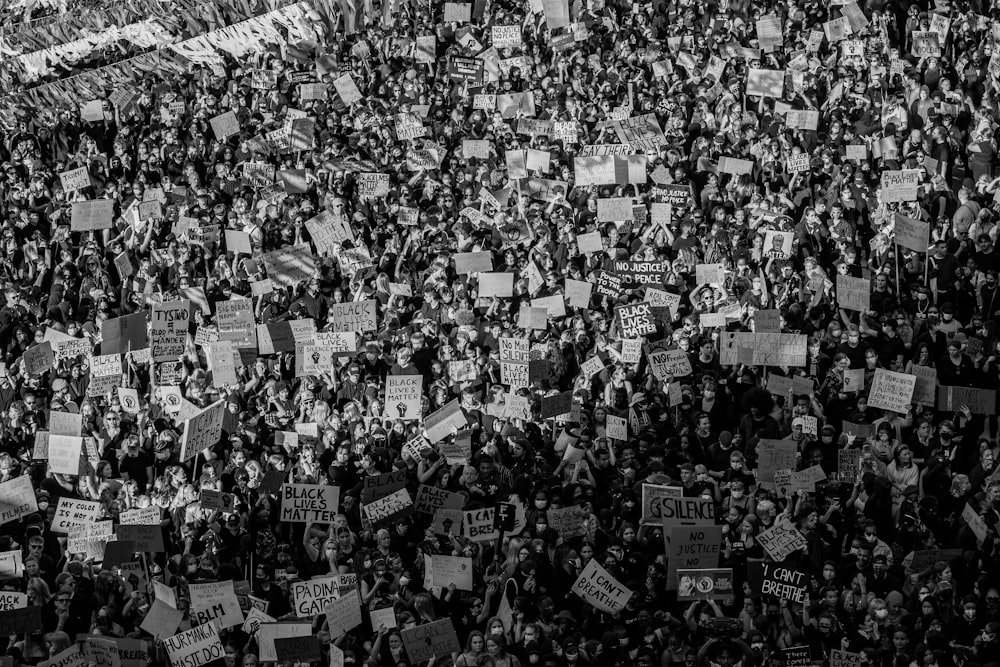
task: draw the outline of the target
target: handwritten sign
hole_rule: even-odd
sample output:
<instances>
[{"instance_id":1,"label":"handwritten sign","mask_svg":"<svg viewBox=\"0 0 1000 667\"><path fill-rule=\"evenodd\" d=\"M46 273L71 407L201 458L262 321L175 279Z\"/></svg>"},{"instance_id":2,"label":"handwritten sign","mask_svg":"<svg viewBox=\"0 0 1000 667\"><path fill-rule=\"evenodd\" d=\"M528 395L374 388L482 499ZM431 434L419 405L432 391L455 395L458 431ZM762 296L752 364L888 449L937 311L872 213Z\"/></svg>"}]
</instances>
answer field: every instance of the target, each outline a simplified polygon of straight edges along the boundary
<instances>
[{"instance_id":1,"label":"handwritten sign","mask_svg":"<svg viewBox=\"0 0 1000 667\"><path fill-rule=\"evenodd\" d=\"M916 382L916 377L912 375L890 371L883 369L876 369L875 375L869 395L868 406L904 414L909 410Z\"/></svg>"}]
</instances>

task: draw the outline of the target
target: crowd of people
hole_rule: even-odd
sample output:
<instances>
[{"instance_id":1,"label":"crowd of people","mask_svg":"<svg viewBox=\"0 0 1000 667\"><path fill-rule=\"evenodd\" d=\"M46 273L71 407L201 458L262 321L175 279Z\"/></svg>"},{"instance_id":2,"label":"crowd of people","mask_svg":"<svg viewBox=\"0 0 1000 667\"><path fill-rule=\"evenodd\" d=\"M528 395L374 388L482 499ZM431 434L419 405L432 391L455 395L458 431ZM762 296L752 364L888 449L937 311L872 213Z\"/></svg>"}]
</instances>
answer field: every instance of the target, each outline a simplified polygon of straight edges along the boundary
<instances>
[{"instance_id":1,"label":"crowd of people","mask_svg":"<svg viewBox=\"0 0 1000 667\"><path fill-rule=\"evenodd\" d=\"M178 71L138 73L133 86L60 108L38 108L9 95L0 134L0 415L0 632L5 665L120 667L285 664L462 667L991 667L1000 655L1000 487L996 390L1000 387L998 98L1000 5L971 0L928 3L556 0L338 4L333 14L305 0L314 36L291 45L281 24L269 34L270 48L247 57L203 53ZM62 12L105 12L91 3ZM30 3L9 10L30 18Z\"/></svg>"}]
</instances>

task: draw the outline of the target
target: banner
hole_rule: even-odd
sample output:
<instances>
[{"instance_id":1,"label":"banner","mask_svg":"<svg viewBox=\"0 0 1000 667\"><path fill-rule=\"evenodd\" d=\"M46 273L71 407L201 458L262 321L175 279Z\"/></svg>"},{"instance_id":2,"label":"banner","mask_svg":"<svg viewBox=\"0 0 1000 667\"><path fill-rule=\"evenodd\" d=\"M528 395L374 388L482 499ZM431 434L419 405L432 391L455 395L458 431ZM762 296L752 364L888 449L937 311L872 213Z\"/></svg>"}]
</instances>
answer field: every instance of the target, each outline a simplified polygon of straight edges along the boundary
<instances>
[{"instance_id":1,"label":"banner","mask_svg":"<svg viewBox=\"0 0 1000 667\"><path fill-rule=\"evenodd\" d=\"M603 567L599 565L596 559L592 559L587 565L573 584L572 591L597 609L609 613L617 613L622 611L634 592L627 588L608 573Z\"/></svg>"}]
</instances>

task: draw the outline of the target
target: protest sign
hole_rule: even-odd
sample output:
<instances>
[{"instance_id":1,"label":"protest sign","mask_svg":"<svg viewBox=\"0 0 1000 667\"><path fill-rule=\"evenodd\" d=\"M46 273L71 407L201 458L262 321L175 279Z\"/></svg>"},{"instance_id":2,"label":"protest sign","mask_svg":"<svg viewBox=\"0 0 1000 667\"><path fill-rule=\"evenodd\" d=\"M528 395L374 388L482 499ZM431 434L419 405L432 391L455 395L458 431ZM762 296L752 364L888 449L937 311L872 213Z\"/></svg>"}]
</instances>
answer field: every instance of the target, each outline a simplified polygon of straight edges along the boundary
<instances>
[{"instance_id":1,"label":"protest sign","mask_svg":"<svg viewBox=\"0 0 1000 667\"><path fill-rule=\"evenodd\" d=\"M346 303L335 303L330 305L330 312L328 318L329 330L336 332L362 332L373 331L377 329L377 318L376 314L377 300L371 299Z\"/></svg>"},{"instance_id":2,"label":"protest sign","mask_svg":"<svg viewBox=\"0 0 1000 667\"><path fill-rule=\"evenodd\" d=\"M748 348L752 353L752 365L763 365L799 367L806 366L807 350L807 336L798 334L752 333L738 332L722 332L720 339L720 362L724 365L734 365L738 363L737 356L738 347Z\"/></svg>"},{"instance_id":3,"label":"protest sign","mask_svg":"<svg viewBox=\"0 0 1000 667\"><path fill-rule=\"evenodd\" d=\"M622 611L634 593L613 577L595 559L591 559L572 586L572 591L595 608L606 613L616 613Z\"/></svg>"},{"instance_id":4,"label":"protest sign","mask_svg":"<svg viewBox=\"0 0 1000 667\"><path fill-rule=\"evenodd\" d=\"M641 489L641 524L646 525L661 525L663 516L662 505L664 498L681 498L684 490L680 487L643 483Z\"/></svg>"},{"instance_id":5,"label":"protest sign","mask_svg":"<svg viewBox=\"0 0 1000 667\"><path fill-rule=\"evenodd\" d=\"M757 96L779 98L784 94L784 71L780 70L771 70L750 68L747 75L746 90L746 94L752 96Z\"/></svg>"},{"instance_id":6,"label":"protest sign","mask_svg":"<svg viewBox=\"0 0 1000 667\"><path fill-rule=\"evenodd\" d=\"M411 663L415 665L436 657L442 656L461 651L461 647L451 619L447 618L401 630L401 635L406 653Z\"/></svg>"},{"instance_id":7,"label":"protest sign","mask_svg":"<svg viewBox=\"0 0 1000 667\"><path fill-rule=\"evenodd\" d=\"M0 484L0 526L19 519L38 510L35 493L30 476L19 476Z\"/></svg>"},{"instance_id":8,"label":"protest sign","mask_svg":"<svg viewBox=\"0 0 1000 667\"><path fill-rule=\"evenodd\" d=\"M55 360L52 345L49 341L46 341L28 348L24 353L23 360L25 372L30 375L40 375L55 366Z\"/></svg>"},{"instance_id":9,"label":"protest sign","mask_svg":"<svg viewBox=\"0 0 1000 667\"><path fill-rule=\"evenodd\" d=\"M676 590L678 582L677 573L679 569L710 569L718 567L723 537L721 526L706 525L697 527L675 526L664 532L665 551L667 555L667 571L666 586L667 590Z\"/></svg>"},{"instance_id":10,"label":"protest sign","mask_svg":"<svg viewBox=\"0 0 1000 667\"><path fill-rule=\"evenodd\" d=\"M915 220L896 212L894 216L894 236L896 244L918 252L926 252L929 246L930 223Z\"/></svg>"},{"instance_id":11,"label":"protest sign","mask_svg":"<svg viewBox=\"0 0 1000 667\"><path fill-rule=\"evenodd\" d=\"M368 503L398 490L404 488L406 480L406 470L397 470L392 472L375 475L370 475L363 478L362 496L361 497L362 503Z\"/></svg>"},{"instance_id":12,"label":"protest sign","mask_svg":"<svg viewBox=\"0 0 1000 667\"><path fill-rule=\"evenodd\" d=\"M292 287L308 281L316 274L316 259L308 243L302 243L261 254L260 259L264 266L270 279L276 288Z\"/></svg>"},{"instance_id":13,"label":"protest sign","mask_svg":"<svg viewBox=\"0 0 1000 667\"><path fill-rule=\"evenodd\" d=\"M724 569L681 569L677 570L678 588L678 601L685 601L701 599L709 599L716 600L730 598L733 594L733 571L731 567Z\"/></svg>"},{"instance_id":14,"label":"protest sign","mask_svg":"<svg viewBox=\"0 0 1000 667\"><path fill-rule=\"evenodd\" d=\"M423 376L419 375L389 375L386 379L386 386L384 402L384 407L387 417L406 421L419 420L421 416L421 400Z\"/></svg>"},{"instance_id":15,"label":"protest sign","mask_svg":"<svg viewBox=\"0 0 1000 667\"><path fill-rule=\"evenodd\" d=\"M70 227L71 231L78 232L95 231L110 228L113 222L115 201L110 199L98 199L89 201L73 202L71 210Z\"/></svg>"},{"instance_id":16,"label":"protest sign","mask_svg":"<svg viewBox=\"0 0 1000 667\"><path fill-rule=\"evenodd\" d=\"M454 582L456 590L473 591L473 571L471 559L467 557L432 554L431 559L431 585L447 588Z\"/></svg>"},{"instance_id":17,"label":"protest sign","mask_svg":"<svg viewBox=\"0 0 1000 667\"><path fill-rule=\"evenodd\" d=\"M350 590L328 603L325 612L329 628L331 639L337 638L356 627L362 623L361 602L357 590Z\"/></svg>"},{"instance_id":18,"label":"protest sign","mask_svg":"<svg viewBox=\"0 0 1000 667\"><path fill-rule=\"evenodd\" d=\"M497 539L499 536L499 530L494 521L495 512L495 508L490 507L464 512L462 524L464 536L474 542L483 542Z\"/></svg>"},{"instance_id":19,"label":"protest sign","mask_svg":"<svg viewBox=\"0 0 1000 667\"><path fill-rule=\"evenodd\" d=\"M311 484L281 484L281 521L298 523L311 522L318 524L328 524L333 521L339 506L340 487L334 486Z\"/></svg>"},{"instance_id":20,"label":"protest sign","mask_svg":"<svg viewBox=\"0 0 1000 667\"><path fill-rule=\"evenodd\" d=\"M452 425L460 430L466 427L467 420L461 407L459 399L455 399L424 419L424 428L425 434L430 443L434 444L451 434Z\"/></svg>"},{"instance_id":21,"label":"protest sign","mask_svg":"<svg viewBox=\"0 0 1000 667\"><path fill-rule=\"evenodd\" d=\"M67 534L74 530L96 522L101 513L101 503L97 501L77 500L64 497L60 497L53 520L51 529L53 533Z\"/></svg>"},{"instance_id":22,"label":"protest sign","mask_svg":"<svg viewBox=\"0 0 1000 667\"><path fill-rule=\"evenodd\" d=\"M186 421L182 441L181 460L186 461L195 456L198 452L211 447L218 443L221 434L223 415L225 408L225 400L220 400L205 408Z\"/></svg>"},{"instance_id":23,"label":"protest sign","mask_svg":"<svg viewBox=\"0 0 1000 667\"><path fill-rule=\"evenodd\" d=\"M919 170L884 170L881 175L880 199L885 203L916 201L920 179Z\"/></svg>"},{"instance_id":24,"label":"protest sign","mask_svg":"<svg viewBox=\"0 0 1000 667\"><path fill-rule=\"evenodd\" d=\"M50 433L49 440L49 468L51 472L69 475L80 475L81 457L83 445L83 437L77 437L57 435Z\"/></svg>"},{"instance_id":25,"label":"protest sign","mask_svg":"<svg viewBox=\"0 0 1000 667\"><path fill-rule=\"evenodd\" d=\"M912 402L920 405L931 406L936 406L937 372L935 368L915 364L909 367L916 379L912 398Z\"/></svg>"},{"instance_id":26,"label":"protest sign","mask_svg":"<svg viewBox=\"0 0 1000 667\"><path fill-rule=\"evenodd\" d=\"M400 517L406 516L414 511L412 499L406 489L399 489L387 495L376 499L363 505L364 514L373 525L394 520Z\"/></svg>"},{"instance_id":27,"label":"protest sign","mask_svg":"<svg viewBox=\"0 0 1000 667\"><path fill-rule=\"evenodd\" d=\"M324 613L330 603L356 588L357 576L352 574L340 574L320 577L315 577L307 581L299 581L291 582L289 587L292 594L292 610L298 618L312 618Z\"/></svg>"},{"instance_id":28,"label":"protest sign","mask_svg":"<svg viewBox=\"0 0 1000 667\"><path fill-rule=\"evenodd\" d=\"M224 657L225 653L214 624L203 624L169 637L164 638L163 643L171 662L174 667L200 667L216 660L220 660Z\"/></svg>"},{"instance_id":29,"label":"protest sign","mask_svg":"<svg viewBox=\"0 0 1000 667\"><path fill-rule=\"evenodd\" d=\"M418 489L414 503L414 511L433 514L439 509L462 509L465 502L465 496L459 493L452 492L433 486L421 484Z\"/></svg>"},{"instance_id":30,"label":"protest sign","mask_svg":"<svg viewBox=\"0 0 1000 667\"><path fill-rule=\"evenodd\" d=\"M937 388L937 409L948 411L959 411L962 406L967 406L973 414L991 415L996 414L996 391L991 389L984 389L955 386L939 386Z\"/></svg>"},{"instance_id":31,"label":"protest sign","mask_svg":"<svg viewBox=\"0 0 1000 667\"><path fill-rule=\"evenodd\" d=\"M618 325L621 331L621 336L625 338L640 338L656 332L656 327L649 303L642 302L628 305L620 306L615 309Z\"/></svg>"},{"instance_id":32,"label":"protest sign","mask_svg":"<svg viewBox=\"0 0 1000 667\"><path fill-rule=\"evenodd\" d=\"M670 378L679 377L685 377L691 375L693 371L688 354L682 350L660 350L647 353L647 358L656 378L661 381L666 381Z\"/></svg>"},{"instance_id":33,"label":"protest sign","mask_svg":"<svg viewBox=\"0 0 1000 667\"><path fill-rule=\"evenodd\" d=\"M860 653L855 653L844 650L836 649L830 650L830 667L861 667L863 661Z\"/></svg>"},{"instance_id":34,"label":"protest sign","mask_svg":"<svg viewBox=\"0 0 1000 667\"><path fill-rule=\"evenodd\" d=\"M771 528L763 531L757 536L757 540L771 559L778 562L782 561L796 551L807 547L807 542L805 538L785 515L781 515Z\"/></svg>"},{"instance_id":35,"label":"protest sign","mask_svg":"<svg viewBox=\"0 0 1000 667\"><path fill-rule=\"evenodd\" d=\"M679 497L665 496L660 498L660 521L665 531L678 526L696 526L715 525L715 508L710 499L695 497ZM652 505L652 513L655 514L655 505Z\"/></svg>"},{"instance_id":36,"label":"protest sign","mask_svg":"<svg viewBox=\"0 0 1000 667\"><path fill-rule=\"evenodd\" d=\"M875 370L875 374L867 403L870 407L892 411L904 414L909 411L916 382L916 376L886 370L880 368Z\"/></svg>"},{"instance_id":37,"label":"protest sign","mask_svg":"<svg viewBox=\"0 0 1000 667\"><path fill-rule=\"evenodd\" d=\"M843 309L867 312L870 308L870 279L860 278L837 274L837 305Z\"/></svg>"},{"instance_id":38,"label":"protest sign","mask_svg":"<svg viewBox=\"0 0 1000 667\"><path fill-rule=\"evenodd\" d=\"M200 583L189 583L190 605L192 620L199 625L211 623L219 630L243 624L244 616L238 601L232 581Z\"/></svg>"},{"instance_id":39,"label":"protest sign","mask_svg":"<svg viewBox=\"0 0 1000 667\"><path fill-rule=\"evenodd\" d=\"M316 634L303 637L279 637L274 639L275 654L277 661L287 664L306 664L321 659L321 652L319 638ZM331 638L338 636L331 633Z\"/></svg>"}]
</instances>

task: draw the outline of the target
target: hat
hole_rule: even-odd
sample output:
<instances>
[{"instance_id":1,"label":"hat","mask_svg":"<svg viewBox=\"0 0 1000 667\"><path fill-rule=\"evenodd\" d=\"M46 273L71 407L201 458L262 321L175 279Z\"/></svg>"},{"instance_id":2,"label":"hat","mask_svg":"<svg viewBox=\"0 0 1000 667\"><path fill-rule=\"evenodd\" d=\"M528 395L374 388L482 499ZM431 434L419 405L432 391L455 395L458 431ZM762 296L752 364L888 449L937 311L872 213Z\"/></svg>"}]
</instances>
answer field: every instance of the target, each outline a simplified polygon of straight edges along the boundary
<instances>
[{"instance_id":1,"label":"hat","mask_svg":"<svg viewBox=\"0 0 1000 667\"><path fill-rule=\"evenodd\" d=\"M644 392L636 392L633 396L630 402L630 407L634 406L645 401L646 399Z\"/></svg>"},{"instance_id":2,"label":"hat","mask_svg":"<svg viewBox=\"0 0 1000 667\"><path fill-rule=\"evenodd\" d=\"M541 647L537 641L532 640L527 643L525 649L526 654L530 655L535 654L541 654Z\"/></svg>"},{"instance_id":3,"label":"hat","mask_svg":"<svg viewBox=\"0 0 1000 667\"><path fill-rule=\"evenodd\" d=\"M821 433L828 434L835 434L836 432L836 428L829 424L822 426Z\"/></svg>"},{"instance_id":4,"label":"hat","mask_svg":"<svg viewBox=\"0 0 1000 667\"><path fill-rule=\"evenodd\" d=\"M873 557L872 562L874 564L888 564L887 557L883 554L878 554Z\"/></svg>"},{"instance_id":5,"label":"hat","mask_svg":"<svg viewBox=\"0 0 1000 667\"><path fill-rule=\"evenodd\" d=\"M52 388L53 392L59 392L65 390L68 386L68 382L63 378L59 377L52 381Z\"/></svg>"},{"instance_id":6,"label":"hat","mask_svg":"<svg viewBox=\"0 0 1000 667\"><path fill-rule=\"evenodd\" d=\"M680 467L680 470L683 471L694 472L695 468L693 464L686 462L687 463L683 463Z\"/></svg>"},{"instance_id":7,"label":"hat","mask_svg":"<svg viewBox=\"0 0 1000 667\"><path fill-rule=\"evenodd\" d=\"M797 417L792 420L792 424L791 424L793 428L797 426L800 427L804 427L804 421L801 417Z\"/></svg>"}]
</instances>

